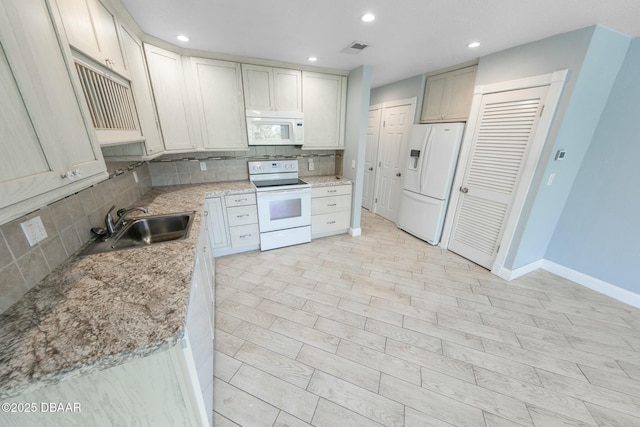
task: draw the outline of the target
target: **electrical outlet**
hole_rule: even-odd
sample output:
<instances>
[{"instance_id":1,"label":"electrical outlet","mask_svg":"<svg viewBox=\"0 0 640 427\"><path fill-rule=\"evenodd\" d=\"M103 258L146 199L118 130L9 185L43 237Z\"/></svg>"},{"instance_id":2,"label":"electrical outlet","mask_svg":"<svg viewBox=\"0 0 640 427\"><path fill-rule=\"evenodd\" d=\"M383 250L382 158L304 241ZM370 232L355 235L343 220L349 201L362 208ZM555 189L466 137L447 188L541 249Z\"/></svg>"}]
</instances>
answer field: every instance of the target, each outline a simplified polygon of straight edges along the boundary
<instances>
[{"instance_id":1,"label":"electrical outlet","mask_svg":"<svg viewBox=\"0 0 640 427\"><path fill-rule=\"evenodd\" d=\"M354 160L356 159L352 160L352 164L351 165L352 169L355 169L356 167L356 160Z\"/></svg>"},{"instance_id":2,"label":"electrical outlet","mask_svg":"<svg viewBox=\"0 0 640 427\"><path fill-rule=\"evenodd\" d=\"M207 170L207 166L205 161L201 161L199 162L200 166L200 170L202 171L206 171Z\"/></svg>"},{"instance_id":3,"label":"electrical outlet","mask_svg":"<svg viewBox=\"0 0 640 427\"><path fill-rule=\"evenodd\" d=\"M314 162L312 158L311 157L308 161L308 169L309 171L313 171L315 169L314 164Z\"/></svg>"},{"instance_id":4,"label":"electrical outlet","mask_svg":"<svg viewBox=\"0 0 640 427\"><path fill-rule=\"evenodd\" d=\"M43 224L40 215L31 219L20 224L23 231L27 239L30 246L33 246L39 242L47 238L48 236Z\"/></svg>"}]
</instances>

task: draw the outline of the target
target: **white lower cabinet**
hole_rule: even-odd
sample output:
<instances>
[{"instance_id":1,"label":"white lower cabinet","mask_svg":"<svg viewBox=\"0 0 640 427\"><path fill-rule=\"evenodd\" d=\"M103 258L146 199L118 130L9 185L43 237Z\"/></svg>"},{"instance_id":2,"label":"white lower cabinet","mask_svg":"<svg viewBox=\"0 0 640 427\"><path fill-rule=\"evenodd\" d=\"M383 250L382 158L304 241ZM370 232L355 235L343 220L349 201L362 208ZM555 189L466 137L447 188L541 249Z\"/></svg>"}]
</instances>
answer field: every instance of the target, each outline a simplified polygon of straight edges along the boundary
<instances>
[{"instance_id":1,"label":"white lower cabinet","mask_svg":"<svg viewBox=\"0 0 640 427\"><path fill-rule=\"evenodd\" d=\"M312 187L311 227L312 238L324 237L333 235L346 233L350 227L351 213L351 198L352 188L351 184L345 184L341 185L337 185L317 187Z\"/></svg>"},{"instance_id":2,"label":"white lower cabinet","mask_svg":"<svg viewBox=\"0 0 640 427\"><path fill-rule=\"evenodd\" d=\"M258 249L260 248L258 218L255 193L241 193L207 198L206 202L209 220L209 232L213 243L213 256L221 256Z\"/></svg>"}]
</instances>

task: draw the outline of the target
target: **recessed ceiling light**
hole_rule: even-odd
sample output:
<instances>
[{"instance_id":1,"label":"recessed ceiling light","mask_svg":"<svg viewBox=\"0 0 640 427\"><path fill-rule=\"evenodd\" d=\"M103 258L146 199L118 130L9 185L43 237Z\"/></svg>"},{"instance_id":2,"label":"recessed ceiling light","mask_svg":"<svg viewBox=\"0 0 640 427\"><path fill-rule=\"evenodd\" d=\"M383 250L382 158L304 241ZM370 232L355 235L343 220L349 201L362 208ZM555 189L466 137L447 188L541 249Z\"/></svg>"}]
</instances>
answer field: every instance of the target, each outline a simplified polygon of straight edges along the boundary
<instances>
[{"instance_id":1,"label":"recessed ceiling light","mask_svg":"<svg viewBox=\"0 0 640 427\"><path fill-rule=\"evenodd\" d=\"M375 15L371 13L365 13L361 18L362 21L365 22L371 22L375 20Z\"/></svg>"},{"instance_id":2,"label":"recessed ceiling light","mask_svg":"<svg viewBox=\"0 0 640 427\"><path fill-rule=\"evenodd\" d=\"M480 46L480 42L474 41L475 42L470 42L467 46L467 47L472 48L474 48Z\"/></svg>"},{"instance_id":3,"label":"recessed ceiling light","mask_svg":"<svg viewBox=\"0 0 640 427\"><path fill-rule=\"evenodd\" d=\"M189 37L188 37L184 35L178 35L176 38L180 41L184 42L188 42L190 40Z\"/></svg>"},{"instance_id":4,"label":"recessed ceiling light","mask_svg":"<svg viewBox=\"0 0 640 427\"><path fill-rule=\"evenodd\" d=\"M308 56L308 61L313 62L315 62L319 59L317 57L313 56L309 57Z\"/></svg>"}]
</instances>

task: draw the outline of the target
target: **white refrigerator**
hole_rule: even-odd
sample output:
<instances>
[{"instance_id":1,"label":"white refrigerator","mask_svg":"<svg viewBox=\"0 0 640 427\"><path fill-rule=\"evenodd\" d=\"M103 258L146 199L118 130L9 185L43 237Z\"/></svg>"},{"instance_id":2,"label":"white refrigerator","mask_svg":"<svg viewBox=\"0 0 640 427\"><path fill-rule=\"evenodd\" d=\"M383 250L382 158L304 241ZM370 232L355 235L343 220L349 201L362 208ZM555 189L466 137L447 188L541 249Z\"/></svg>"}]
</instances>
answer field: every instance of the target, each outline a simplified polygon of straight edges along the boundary
<instances>
[{"instance_id":1,"label":"white refrigerator","mask_svg":"<svg viewBox=\"0 0 640 427\"><path fill-rule=\"evenodd\" d=\"M441 124L414 125L409 136L409 148L406 158L404 185L399 214L398 227L436 246L440 241L448 202L464 129L464 123L444 123Z\"/></svg>"}]
</instances>

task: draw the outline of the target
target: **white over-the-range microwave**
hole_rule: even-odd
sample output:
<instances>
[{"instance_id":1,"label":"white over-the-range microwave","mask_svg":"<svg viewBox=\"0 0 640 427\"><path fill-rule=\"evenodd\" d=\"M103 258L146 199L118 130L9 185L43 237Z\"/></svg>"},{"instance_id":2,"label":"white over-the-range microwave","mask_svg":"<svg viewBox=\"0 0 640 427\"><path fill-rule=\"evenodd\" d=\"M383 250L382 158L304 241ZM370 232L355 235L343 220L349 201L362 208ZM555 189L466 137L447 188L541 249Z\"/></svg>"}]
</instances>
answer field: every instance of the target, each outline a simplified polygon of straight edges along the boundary
<instances>
[{"instance_id":1,"label":"white over-the-range microwave","mask_svg":"<svg viewBox=\"0 0 640 427\"><path fill-rule=\"evenodd\" d=\"M246 110L246 114L248 138L248 145L303 145L304 141L304 113L298 112L265 111L253 110Z\"/></svg>"}]
</instances>

